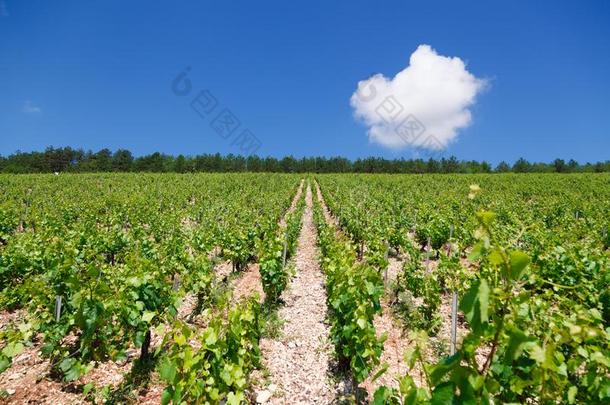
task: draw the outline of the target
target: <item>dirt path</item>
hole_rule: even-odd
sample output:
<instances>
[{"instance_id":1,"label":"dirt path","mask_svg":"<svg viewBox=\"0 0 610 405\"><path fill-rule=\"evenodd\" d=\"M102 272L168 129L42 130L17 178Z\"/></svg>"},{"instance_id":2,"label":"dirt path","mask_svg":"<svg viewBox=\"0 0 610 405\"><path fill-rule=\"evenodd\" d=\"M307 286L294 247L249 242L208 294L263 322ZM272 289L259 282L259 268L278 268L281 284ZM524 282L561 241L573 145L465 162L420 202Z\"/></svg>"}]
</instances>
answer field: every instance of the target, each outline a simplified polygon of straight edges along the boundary
<instances>
[{"instance_id":1,"label":"dirt path","mask_svg":"<svg viewBox=\"0 0 610 405\"><path fill-rule=\"evenodd\" d=\"M316 189L317 200L321 204L323 213L325 218L326 222L330 224L338 230L336 231L340 231L340 226L338 220L331 214L330 210L324 200L321 189L318 182L314 181Z\"/></svg>"},{"instance_id":2,"label":"dirt path","mask_svg":"<svg viewBox=\"0 0 610 405\"><path fill-rule=\"evenodd\" d=\"M264 302L265 296L262 286L262 283L258 263L250 263L242 273L232 283L231 290L232 288L231 306L235 305L238 301L258 293L258 302Z\"/></svg>"},{"instance_id":3,"label":"dirt path","mask_svg":"<svg viewBox=\"0 0 610 405\"><path fill-rule=\"evenodd\" d=\"M323 273L318 263L316 241L318 236L313 222L311 189L308 185L306 192L306 207L304 213L302 227L295 256L296 274L282 297L285 304L277 313L284 322L281 338L275 339L261 339L264 365L269 373L267 388L258 392L258 401L276 404L322 404L331 403L334 397L334 389L329 379L328 373L331 356L331 347L328 341L329 327L326 322L327 307Z\"/></svg>"}]
</instances>

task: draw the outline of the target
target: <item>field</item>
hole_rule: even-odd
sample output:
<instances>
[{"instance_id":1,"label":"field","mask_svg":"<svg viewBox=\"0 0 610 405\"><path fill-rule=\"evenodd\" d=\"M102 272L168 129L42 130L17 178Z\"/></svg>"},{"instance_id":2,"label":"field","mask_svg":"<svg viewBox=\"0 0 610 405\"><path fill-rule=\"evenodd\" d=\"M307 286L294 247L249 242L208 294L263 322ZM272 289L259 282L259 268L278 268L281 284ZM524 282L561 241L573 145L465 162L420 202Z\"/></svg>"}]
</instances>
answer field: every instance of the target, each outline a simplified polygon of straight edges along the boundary
<instances>
[{"instance_id":1,"label":"field","mask_svg":"<svg viewBox=\"0 0 610 405\"><path fill-rule=\"evenodd\" d=\"M354 174L66 174L54 175L0 175L0 401L15 403L360 403L391 404L434 403L610 403L610 176L603 174L358 175Z\"/></svg>"}]
</instances>

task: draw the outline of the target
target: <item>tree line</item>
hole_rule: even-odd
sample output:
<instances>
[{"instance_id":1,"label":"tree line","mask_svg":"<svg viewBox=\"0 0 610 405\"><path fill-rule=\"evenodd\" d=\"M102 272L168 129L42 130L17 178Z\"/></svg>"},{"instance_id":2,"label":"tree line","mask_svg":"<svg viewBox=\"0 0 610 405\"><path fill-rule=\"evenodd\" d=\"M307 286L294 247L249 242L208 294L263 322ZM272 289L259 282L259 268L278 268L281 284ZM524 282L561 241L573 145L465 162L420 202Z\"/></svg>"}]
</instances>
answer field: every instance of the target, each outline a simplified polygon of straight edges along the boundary
<instances>
[{"instance_id":1,"label":"tree line","mask_svg":"<svg viewBox=\"0 0 610 405\"><path fill-rule=\"evenodd\" d=\"M362 173L483 173L502 172L535 173L610 172L610 161L580 164L574 160L565 161L557 158L552 163L532 163L522 158L511 164L502 161L494 167L486 161L460 160L453 156L448 158L408 159L389 159L372 157L350 160L343 157L304 157L299 159L289 156L283 158L233 155L209 154L190 156L180 155L174 156L157 152L148 155L136 157L127 149L119 149L113 152L109 149L102 149L96 152L68 147L57 148L49 147L43 152L17 152L6 157L0 155L0 172L7 173L93 172L176 172L180 173L195 172L300 172L335 173L347 172Z\"/></svg>"}]
</instances>

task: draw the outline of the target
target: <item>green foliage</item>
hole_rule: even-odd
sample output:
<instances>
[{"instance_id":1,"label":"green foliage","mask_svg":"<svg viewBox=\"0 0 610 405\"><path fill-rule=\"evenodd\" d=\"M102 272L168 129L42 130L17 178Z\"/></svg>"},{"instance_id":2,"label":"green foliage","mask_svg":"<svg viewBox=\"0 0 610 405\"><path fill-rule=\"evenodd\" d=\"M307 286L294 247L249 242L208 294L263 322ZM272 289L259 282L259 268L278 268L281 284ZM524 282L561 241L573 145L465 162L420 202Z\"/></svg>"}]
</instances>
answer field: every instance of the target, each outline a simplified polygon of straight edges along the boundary
<instances>
[{"instance_id":1,"label":"green foliage","mask_svg":"<svg viewBox=\"0 0 610 405\"><path fill-rule=\"evenodd\" d=\"M217 286L209 255L219 245L224 252L224 259L232 260L239 268L256 256L256 247L263 236L260 224L277 223L291 200L298 177L282 175L200 175L196 176L160 175L107 175L58 176L40 175L0 176L0 238L0 309L23 308L28 315L26 321L44 342L42 352L65 381L74 381L90 370L94 362L124 359L129 347L141 348L141 356L147 357L151 330L174 321L177 313L176 306L188 292L197 296L196 314L216 304ZM15 353L13 349L29 343L29 338L23 334L0 335L0 349L7 349L0 356L0 368L7 369ZM55 319L56 296L61 298L61 316Z\"/></svg>"},{"instance_id":2,"label":"green foliage","mask_svg":"<svg viewBox=\"0 0 610 405\"><path fill-rule=\"evenodd\" d=\"M256 236L253 230L236 228L222 234L221 242L222 250L222 255L233 263L233 266L236 271L242 271L253 256L256 240Z\"/></svg>"},{"instance_id":3,"label":"green foliage","mask_svg":"<svg viewBox=\"0 0 610 405\"><path fill-rule=\"evenodd\" d=\"M401 385L400 389L380 388L374 397L377 403L423 402L427 403L526 402L528 398L535 398L544 403L607 402L610 398L610 356L610 331L604 328L601 312L594 308L587 308L573 302L569 312L549 311L549 307L554 304L535 294L545 280L539 278L543 271L532 272L532 258L522 251L501 247L491 229L497 217L491 212L482 211L476 215L480 226L476 233L478 241L471 254L471 259L481 261L481 270L459 303L470 329L457 353L427 367L429 392L425 393L413 384ZM485 353L483 361L477 359L477 353Z\"/></svg>"},{"instance_id":4,"label":"green foliage","mask_svg":"<svg viewBox=\"0 0 610 405\"><path fill-rule=\"evenodd\" d=\"M17 152L7 157L0 156L0 172L15 173L22 173L68 171L75 172L131 171L150 172L175 172L179 173L192 172L277 172L292 173L296 172L335 173L355 172L361 173L488 173L492 171L490 164L484 161L458 161L456 157L436 159L387 159L372 157L352 161L342 157L304 157L298 160L291 156L286 156L280 159L272 157L261 158L255 155L241 156L230 154L223 156L218 153L192 156L173 156L158 152L134 158L130 150L118 149L114 153L108 149L102 149L97 152L85 151L68 147L59 148L49 147L43 152ZM610 161L580 165L572 159L566 164L563 160L557 159L550 163L538 163L532 164L521 158L511 166L502 161L494 171L501 173L512 171L517 172L610 172Z\"/></svg>"},{"instance_id":5,"label":"green foliage","mask_svg":"<svg viewBox=\"0 0 610 405\"><path fill-rule=\"evenodd\" d=\"M259 249L259 259L261 279L266 298L269 303L274 303L278 301L288 282L290 274L288 273L285 262L294 254L301 225L301 220L304 207L303 196L301 196L297 202L295 209L292 213L288 214L285 220L286 224L284 227L278 225L272 230L266 232Z\"/></svg>"},{"instance_id":6,"label":"green foliage","mask_svg":"<svg viewBox=\"0 0 610 405\"><path fill-rule=\"evenodd\" d=\"M261 279L266 298L271 302L277 301L287 285L289 275L285 270L283 262L283 248L284 244L281 238L277 237L271 237L263 242L262 252L260 258L260 266L259 270L261 275Z\"/></svg>"},{"instance_id":7,"label":"green foliage","mask_svg":"<svg viewBox=\"0 0 610 405\"><path fill-rule=\"evenodd\" d=\"M337 238L334 229L326 223L320 207L316 203L314 211L314 218L319 234L319 244L322 254L322 266L326 275L329 306L332 310L331 323L331 338L336 352L340 359L349 362L350 368L354 378L357 383L364 381L374 368L379 364L384 338L379 339L376 334L373 322L375 314L381 311L380 298L383 293L383 281L378 271L366 263L356 263L354 251L349 242Z\"/></svg>"},{"instance_id":8,"label":"green foliage","mask_svg":"<svg viewBox=\"0 0 610 405\"><path fill-rule=\"evenodd\" d=\"M393 298L393 308L399 315L409 329L424 329L434 335L437 331L441 321L438 312L441 302L440 297L441 289L435 274L426 270L416 256L409 261L405 263L403 270L394 284L392 290Z\"/></svg>"},{"instance_id":9,"label":"green foliage","mask_svg":"<svg viewBox=\"0 0 610 405\"><path fill-rule=\"evenodd\" d=\"M449 240L450 234L450 225L445 218L439 217L439 214L434 215L430 214L421 218L416 229L415 236L418 243L423 246L426 246L429 240L433 249L440 249Z\"/></svg>"},{"instance_id":10,"label":"green foliage","mask_svg":"<svg viewBox=\"0 0 610 405\"><path fill-rule=\"evenodd\" d=\"M381 387L375 395L375 403L604 403L609 401L610 315L610 253L606 242L609 193L607 177L592 175L551 176L530 174L526 176L446 176L324 175L318 177L325 200L347 234L365 246L365 260L383 272L383 262L377 259L385 240L406 262L393 287L392 303L409 329L422 328L428 333L436 332L441 294L456 291L461 298L460 308L467 322L468 332L456 354L427 365L421 347L406 356L419 364L417 371L412 363L398 387ZM429 237L433 248L430 270L426 270L423 248ZM411 376L422 371L428 380L425 388L415 386ZM451 224L456 229L449 241ZM469 192L469 201L463 197Z\"/></svg>"},{"instance_id":11,"label":"green foliage","mask_svg":"<svg viewBox=\"0 0 610 405\"><path fill-rule=\"evenodd\" d=\"M162 395L162 404L203 403L217 403L240 404L245 402L245 391L248 385L248 374L259 365L260 353L258 342L261 332L260 307L255 299L250 299L231 309L226 320L221 317L213 317L205 329L199 330L181 322L176 322L171 332L166 335L164 342L169 348L160 361L158 369L161 379L166 382L167 386Z\"/></svg>"},{"instance_id":12,"label":"green foliage","mask_svg":"<svg viewBox=\"0 0 610 405\"><path fill-rule=\"evenodd\" d=\"M384 338L378 338L372 321L379 312L388 253L403 257L406 262L393 288L395 306L410 328L436 332L441 294L457 290L468 331L456 354L428 365L424 358L423 337L406 356L410 374L401 377L399 387L381 387L374 396L374 403L603 403L610 402L610 255L607 229L610 197L607 176L599 175L507 175L447 176L319 175L323 195L347 238L326 223L318 205L314 211L330 309L331 339L338 356L349 367L357 383L364 381L379 364ZM250 301L230 310L218 297L221 283L214 278L210 256L220 246L220 260L231 260L238 271L255 259L260 262L264 290L269 300L277 303L290 275L283 263L284 240L288 258L295 252L304 200L282 228L277 224L293 197L297 176L269 175L100 175L62 176L0 176L0 310L24 309L27 318L0 331L0 373L38 335L44 342L43 354L66 381L78 380L96 362L123 358L128 347L147 347L149 332L167 324L174 325L165 337L158 371L168 385L163 402L243 402L249 374L258 363L261 328L258 303ZM200 329L176 319L176 306L188 292L197 295L197 311L209 324ZM427 270L421 248L430 237L432 265ZM428 380L425 387L417 387L412 376L416 366ZM112 155L105 152L98 156L102 165L113 164ZM55 320L55 297L62 297L61 317ZM164 167L163 156L158 155L149 164ZM189 170L189 159L184 159L181 170ZM450 226L456 229L449 241Z\"/></svg>"}]
</instances>

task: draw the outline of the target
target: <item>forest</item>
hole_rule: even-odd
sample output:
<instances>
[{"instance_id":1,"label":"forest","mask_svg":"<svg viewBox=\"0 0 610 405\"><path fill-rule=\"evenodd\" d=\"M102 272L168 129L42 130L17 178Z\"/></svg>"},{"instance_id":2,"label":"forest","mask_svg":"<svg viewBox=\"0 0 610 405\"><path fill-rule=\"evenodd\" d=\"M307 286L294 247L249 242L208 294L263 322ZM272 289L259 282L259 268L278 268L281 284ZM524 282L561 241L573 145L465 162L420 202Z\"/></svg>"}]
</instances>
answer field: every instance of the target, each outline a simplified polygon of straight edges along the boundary
<instances>
[{"instance_id":1,"label":"forest","mask_svg":"<svg viewBox=\"0 0 610 405\"><path fill-rule=\"evenodd\" d=\"M506 172L529 173L610 172L610 161L582 164L572 159L568 161L559 158L549 163L539 162L530 162L522 157L512 164L502 161L495 166L485 161L459 160L454 156L444 157L439 154L425 158L409 159L389 159L378 157L370 157L351 160L344 157L308 157L296 158L292 156L286 156L282 158L237 155L203 154L188 156L182 155L174 156L158 152L137 157L128 149L118 149L114 152L106 148L96 152L68 147L47 147L44 152L24 152L18 151L6 157L0 155L0 172L7 173L98 172L174 172L178 173L197 172L272 172L295 173L451 173L502 173Z\"/></svg>"}]
</instances>

